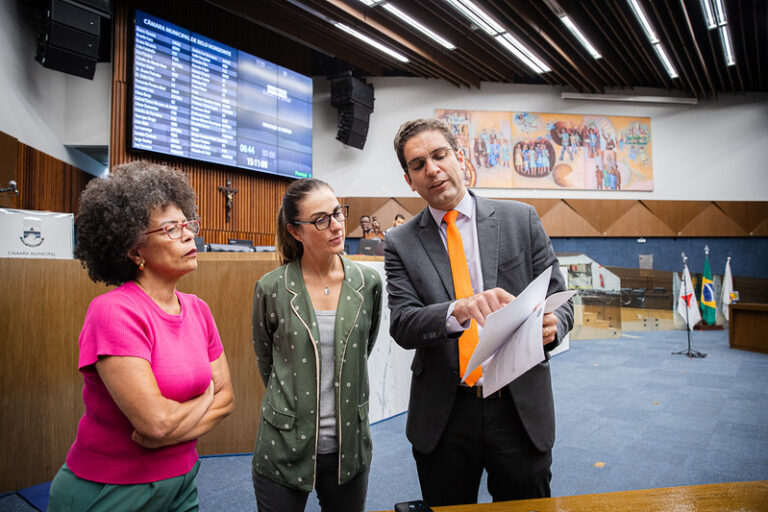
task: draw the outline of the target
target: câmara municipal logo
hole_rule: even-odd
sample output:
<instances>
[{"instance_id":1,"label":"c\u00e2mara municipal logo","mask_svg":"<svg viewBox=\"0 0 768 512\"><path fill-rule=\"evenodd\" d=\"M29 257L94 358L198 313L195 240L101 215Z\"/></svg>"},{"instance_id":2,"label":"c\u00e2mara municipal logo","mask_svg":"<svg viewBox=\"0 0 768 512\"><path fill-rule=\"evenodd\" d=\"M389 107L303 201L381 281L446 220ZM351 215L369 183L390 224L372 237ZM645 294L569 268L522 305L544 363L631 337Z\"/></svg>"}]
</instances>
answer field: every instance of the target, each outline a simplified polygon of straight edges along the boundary
<instances>
[{"instance_id":1,"label":"c\u00e2mara municipal logo","mask_svg":"<svg viewBox=\"0 0 768 512\"><path fill-rule=\"evenodd\" d=\"M31 247L38 247L43 243L45 239L42 235L42 221L40 218L32 217L23 217L23 228L22 235L20 238L21 242L26 246Z\"/></svg>"}]
</instances>

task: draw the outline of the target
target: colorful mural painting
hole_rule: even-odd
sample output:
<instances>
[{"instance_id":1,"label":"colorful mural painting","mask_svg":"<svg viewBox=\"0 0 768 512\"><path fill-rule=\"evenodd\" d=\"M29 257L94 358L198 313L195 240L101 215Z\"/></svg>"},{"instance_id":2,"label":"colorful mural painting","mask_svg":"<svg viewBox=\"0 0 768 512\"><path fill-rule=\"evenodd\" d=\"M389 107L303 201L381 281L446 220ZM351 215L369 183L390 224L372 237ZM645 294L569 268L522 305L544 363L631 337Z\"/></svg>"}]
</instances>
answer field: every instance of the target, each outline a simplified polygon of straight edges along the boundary
<instances>
[{"instance_id":1,"label":"colorful mural painting","mask_svg":"<svg viewBox=\"0 0 768 512\"><path fill-rule=\"evenodd\" d=\"M653 183L650 117L608 116L520 112L503 112L438 109L434 115L448 122L457 138L459 147L466 159L465 181L468 186L479 188L507 188L653 191Z\"/></svg>"}]
</instances>

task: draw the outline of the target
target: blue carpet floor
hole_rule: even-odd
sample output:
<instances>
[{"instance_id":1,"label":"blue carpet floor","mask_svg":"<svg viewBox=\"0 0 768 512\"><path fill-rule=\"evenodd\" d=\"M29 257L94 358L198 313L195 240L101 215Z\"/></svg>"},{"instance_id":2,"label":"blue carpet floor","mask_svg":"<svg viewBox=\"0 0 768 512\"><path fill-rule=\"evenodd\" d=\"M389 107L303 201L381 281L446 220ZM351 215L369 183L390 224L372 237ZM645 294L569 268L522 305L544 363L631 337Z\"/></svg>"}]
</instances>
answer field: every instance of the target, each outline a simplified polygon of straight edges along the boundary
<instances>
[{"instance_id":1,"label":"blue carpet floor","mask_svg":"<svg viewBox=\"0 0 768 512\"><path fill-rule=\"evenodd\" d=\"M557 421L557 439L553 454L552 494L556 496L735 481L768 480L768 355L729 349L727 331L693 332L694 348L709 355L704 360L670 354L688 347L685 331L626 333L621 339L573 341L570 350L552 359ZM374 454L366 510L391 510L394 503L421 497L409 443L404 436L405 414L373 425ZM250 478L250 454L221 457L204 457L198 482L202 511L237 511L256 510ZM0 496L0 510L28 512L36 509L16 493ZM319 511L316 499L312 496L306 510ZM483 484L479 501L491 501Z\"/></svg>"}]
</instances>

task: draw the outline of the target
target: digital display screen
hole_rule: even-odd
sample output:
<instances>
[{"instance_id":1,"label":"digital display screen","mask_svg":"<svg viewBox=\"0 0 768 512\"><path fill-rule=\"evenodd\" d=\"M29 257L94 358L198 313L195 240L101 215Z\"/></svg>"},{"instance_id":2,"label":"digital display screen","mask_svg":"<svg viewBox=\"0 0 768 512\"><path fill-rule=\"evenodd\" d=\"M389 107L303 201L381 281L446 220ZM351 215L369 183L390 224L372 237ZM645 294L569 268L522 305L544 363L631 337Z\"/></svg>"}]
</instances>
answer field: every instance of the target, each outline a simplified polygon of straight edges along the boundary
<instances>
[{"instance_id":1,"label":"digital display screen","mask_svg":"<svg viewBox=\"0 0 768 512\"><path fill-rule=\"evenodd\" d=\"M251 55L137 10L135 24L133 100L131 142L133 148L296 178L312 177L312 79L270 62Z\"/></svg>"}]
</instances>

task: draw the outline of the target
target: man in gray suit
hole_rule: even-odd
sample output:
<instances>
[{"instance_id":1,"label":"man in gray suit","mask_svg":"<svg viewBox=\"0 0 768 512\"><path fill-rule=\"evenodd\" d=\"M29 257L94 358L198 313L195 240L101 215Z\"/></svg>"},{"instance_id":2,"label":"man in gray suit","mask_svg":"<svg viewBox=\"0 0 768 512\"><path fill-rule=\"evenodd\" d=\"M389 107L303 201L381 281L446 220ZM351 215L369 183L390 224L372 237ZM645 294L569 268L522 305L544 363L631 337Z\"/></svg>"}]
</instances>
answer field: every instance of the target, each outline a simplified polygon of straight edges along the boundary
<instances>
[{"instance_id":1,"label":"man in gray suit","mask_svg":"<svg viewBox=\"0 0 768 512\"><path fill-rule=\"evenodd\" d=\"M463 179L465 157L458 149L457 142L448 125L436 119L422 119L403 123L395 138L395 149L409 186L425 200L429 206L408 222L390 231L385 241L385 264L391 316L390 333L398 344L407 349L415 349L406 433L412 445L424 501L433 506L476 503L483 469L488 472L488 489L494 501L550 496L551 454L555 433L554 408L548 358L489 398L482 399L482 378L473 388L460 383L458 338L473 319L482 327L487 316L511 301L539 274L554 264L548 295L566 288L550 241L533 207L518 202L488 200L467 191ZM460 233L472 283L473 295L456 300L443 216L448 210L458 210L457 224ZM573 307L571 301L543 317L542 341L546 353L557 346L573 325Z\"/></svg>"}]
</instances>

